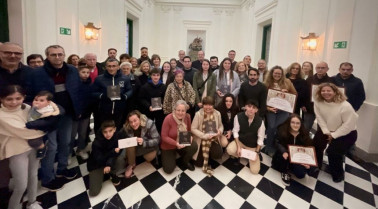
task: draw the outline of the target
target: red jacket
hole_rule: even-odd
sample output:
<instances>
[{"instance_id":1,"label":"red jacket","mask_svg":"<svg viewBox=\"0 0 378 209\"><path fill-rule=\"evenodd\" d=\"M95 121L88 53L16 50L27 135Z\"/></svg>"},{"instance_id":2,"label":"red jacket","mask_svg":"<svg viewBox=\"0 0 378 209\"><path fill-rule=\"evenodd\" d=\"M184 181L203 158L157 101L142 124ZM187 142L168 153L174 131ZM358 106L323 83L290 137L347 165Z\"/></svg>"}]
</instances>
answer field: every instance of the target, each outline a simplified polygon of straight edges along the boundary
<instances>
[{"instance_id":1,"label":"red jacket","mask_svg":"<svg viewBox=\"0 0 378 209\"><path fill-rule=\"evenodd\" d=\"M177 139L177 128L178 130L177 124L173 117L172 113L171 113L165 117L162 127L161 136L161 149L164 150L176 149ZM185 121L187 127L187 131L190 132L191 130L191 122L190 115L186 114L184 121Z\"/></svg>"}]
</instances>

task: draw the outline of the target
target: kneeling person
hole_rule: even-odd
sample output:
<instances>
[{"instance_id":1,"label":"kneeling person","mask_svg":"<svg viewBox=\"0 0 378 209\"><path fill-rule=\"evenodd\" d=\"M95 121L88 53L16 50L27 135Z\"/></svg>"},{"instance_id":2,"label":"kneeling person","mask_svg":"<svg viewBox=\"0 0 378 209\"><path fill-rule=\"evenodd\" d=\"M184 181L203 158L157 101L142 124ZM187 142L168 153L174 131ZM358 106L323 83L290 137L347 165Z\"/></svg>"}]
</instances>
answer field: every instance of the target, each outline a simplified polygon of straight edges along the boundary
<instances>
[{"instance_id":1,"label":"kneeling person","mask_svg":"<svg viewBox=\"0 0 378 209\"><path fill-rule=\"evenodd\" d=\"M253 151L259 154L261 147L263 143L265 132L265 127L262 119L256 114L258 110L257 104L252 100L248 100L245 104L245 112L238 113L234 118L234 122L233 135L235 140L230 143L227 148L227 153L235 157L241 157L241 149L245 149ZM253 174L258 174L260 169L260 160L257 156L255 160L249 160L250 169Z\"/></svg>"},{"instance_id":2,"label":"kneeling person","mask_svg":"<svg viewBox=\"0 0 378 209\"><path fill-rule=\"evenodd\" d=\"M114 121L104 121L101 125L99 132L96 135L96 137L92 145L92 151L90 154L87 164L87 168L89 172L89 195L94 196L98 195L101 191L103 179L104 174L108 174L109 173L112 179L112 182L115 186L120 184L120 180L115 174L115 168L114 170L116 159L121 151L118 147L118 140L115 135L116 127Z\"/></svg>"}]
</instances>

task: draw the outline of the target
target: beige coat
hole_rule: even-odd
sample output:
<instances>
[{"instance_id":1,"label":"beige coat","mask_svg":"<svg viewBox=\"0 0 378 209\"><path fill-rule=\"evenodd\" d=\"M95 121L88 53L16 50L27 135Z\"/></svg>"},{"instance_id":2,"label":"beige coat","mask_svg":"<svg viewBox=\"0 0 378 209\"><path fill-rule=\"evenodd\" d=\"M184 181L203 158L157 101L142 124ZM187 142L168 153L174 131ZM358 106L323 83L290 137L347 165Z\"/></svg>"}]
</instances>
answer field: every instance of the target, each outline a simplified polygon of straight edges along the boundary
<instances>
[{"instance_id":1,"label":"beige coat","mask_svg":"<svg viewBox=\"0 0 378 209\"><path fill-rule=\"evenodd\" d=\"M196 113L191 126L191 132L193 136L193 140L197 143L198 147L197 152L194 154L193 159L197 159L197 157L201 143L202 138L203 139L207 139L207 134L201 131L204 119L204 112L202 107L197 113L196 111ZM219 132L220 131L223 135L223 126L220 112L214 109L214 114L213 112L215 123L216 121L216 126Z\"/></svg>"}]
</instances>

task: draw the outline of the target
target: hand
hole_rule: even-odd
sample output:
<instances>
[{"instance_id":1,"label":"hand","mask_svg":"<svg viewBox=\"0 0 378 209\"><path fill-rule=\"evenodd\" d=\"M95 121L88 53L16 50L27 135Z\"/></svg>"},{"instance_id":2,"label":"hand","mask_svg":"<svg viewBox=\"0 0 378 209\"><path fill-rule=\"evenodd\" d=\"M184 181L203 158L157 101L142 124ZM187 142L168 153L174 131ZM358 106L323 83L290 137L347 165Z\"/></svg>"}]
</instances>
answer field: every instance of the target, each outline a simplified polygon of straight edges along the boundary
<instances>
[{"instance_id":1,"label":"hand","mask_svg":"<svg viewBox=\"0 0 378 209\"><path fill-rule=\"evenodd\" d=\"M215 136L215 134L206 134L207 137L205 138L209 140Z\"/></svg>"},{"instance_id":2,"label":"hand","mask_svg":"<svg viewBox=\"0 0 378 209\"><path fill-rule=\"evenodd\" d=\"M281 89L281 91L287 93L289 91L286 89Z\"/></svg>"},{"instance_id":3,"label":"hand","mask_svg":"<svg viewBox=\"0 0 378 209\"><path fill-rule=\"evenodd\" d=\"M152 113L154 111L151 105L149 108L149 109Z\"/></svg>"},{"instance_id":4,"label":"hand","mask_svg":"<svg viewBox=\"0 0 378 209\"><path fill-rule=\"evenodd\" d=\"M277 110L279 109L272 107L268 107L268 109L270 112L277 113Z\"/></svg>"},{"instance_id":5,"label":"hand","mask_svg":"<svg viewBox=\"0 0 378 209\"><path fill-rule=\"evenodd\" d=\"M202 108L203 106L203 104L201 103L199 103L197 104L199 108Z\"/></svg>"},{"instance_id":6,"label":"hand","mask_svg":"<svg viewBox=\"0 0 378 209\"><path fill-rule=\"evenodd\" d=\"M303 166L307 169L310 169L310 166L306 164L300 164Z\"/></svg>"},{"instance_id":7,"label":"hand","mask_svg":"<svg viewBox=\"0 0 378 209\"><path fill-rule=\"evenodd\" d=\"M230 129L229 132L228 130L226 135L225 135L228 140L230 140L232 134Z\"/></svg>"},{"instance_id":8,"label":"hand","mask_svg":"<svg viewBox=\"0 0 378 209\"><path fill-rule=\"evenodd\" d=\"M106 166L104 169L104 174L105 174L109 173L111 168L109 167L111 166Z\"/></svg>"},{"instance_id":9,"label":"hand","mask_svg":"<svg viewBox=\"0 0 378 209\"><path fill-rule=\"evenodd\" d=\"M283 155L282 155L285 160L287 160L288 156L288 153L286 152L284 152Z\"/></svg>"},{"instance_id":10,"label":"hand","mask_svg":"<svg viewBox=\"0 0 378 209\"><path fill-rule=\"evenodd\" d=\"M181 149L185 147L184 145L180 145L177 141L176 145L177 149Z\"/></svg>"},{"instance_id":11,"label":"hand","mask_svg":"<svg viewBox=\"0 0 378 209\"><path fill-rule=\"evenodd\" d=\"M115 152L118 153L119 153L120 149L121 148L115 148Z\"/></svg>"},{"instance_id":12,"label":"hand","mask_svg":"<svg viewBox=\"0 0 378 209\"><path fill-rule=\"evenodd\" d=\"M137 139L137 143L140 145L142 145L144 140L143 139L143 138L138 137Z\"/></svg>"},{"instance_id":13,"label":"hand","mask_svg":"<svg viewBox=\"0 0 378 209\"><path fill-rule=\"evenodd\" d=\"M307 112L307 110L305 106L301 107L301 108L303 112Z\"/></svg>"},{"instance_id":14,"label":"hand","mask_svg":"<svg viewBox=\"0 0 378 209\"><path fill-rule=\"evenodd\" d=\"M238 145L237 150L237 156L240 157L241 157L241 149Z\"/></svg>"}]
</instances>

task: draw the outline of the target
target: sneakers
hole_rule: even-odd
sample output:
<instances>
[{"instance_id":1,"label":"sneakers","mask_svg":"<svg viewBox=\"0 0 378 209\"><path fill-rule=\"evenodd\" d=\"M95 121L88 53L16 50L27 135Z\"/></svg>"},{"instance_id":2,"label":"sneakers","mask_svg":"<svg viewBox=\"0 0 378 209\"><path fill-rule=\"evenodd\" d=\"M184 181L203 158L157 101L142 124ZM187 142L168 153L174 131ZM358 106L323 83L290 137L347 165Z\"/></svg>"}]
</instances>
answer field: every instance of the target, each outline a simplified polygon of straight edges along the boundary
<instances>
[{"instance_id":1,"label":"sneakers","mask_svg":"<svg viewBox=\"0 0 378 209\"><path fill-rule=\"evenodd\" d=\"M71 179L75 178L77 176L77 172L73 171L75 170L70 170L66 169L64 170L59 172L58 170L56 173L56 177L65 177L65 178L70 180Z\"/></svg>"},{"instance_id":2,"label":"sneakers","mask_svg":"<svg viewBox=\"0 0 378 209\"><path fill-rule=\"evenodd\" d=\"M30 209L43 209L40 205L40 203L36 201L30 205L26 205L28 206L25 208Z\"/></svg>"},{"instance_id":3,"label":"sneakers","mask_svg":"<svg viewBox=\"0 0 378 209\"><path fill-rule=\"evenodd\" d=\"M46 184L42 184L42 188L43 187L47 189L52 192L54 192L62 189L64 185L64 183L58 179L53 179L53 180Z\"/></svg>"},{"instance_id":4,"label":"sneakers","mask_svg":"<svg viewBox=\"0 0 378 209\"><path fill-rule=\"evenodd\" d=\"M87 152L84 151L86 150L83 150L76 153L76 154L82 158L83 160L87 160L89 156Z\"/></svg>"},{"instance_id":5,"label":"sneakers","mask_svg":"<svg viewBox=\"0 0 378 209\"><path fill-rule=\"evenodd\" d=\"M291 178L290 174L286 173L281 173L281 177L282 181L285 186L290 186Z\"/></svg>"},{"instance_id":6,"label":"sneakers","mask_svg":"<svg viewBox=\"0 0 378 209\"><path fill-rule=\"evenodd\" d=\"M111 180L114 186L118 186L120 183L120 179L116 176L118 175L111 175Z\"/></svg>"}]
</instances>

